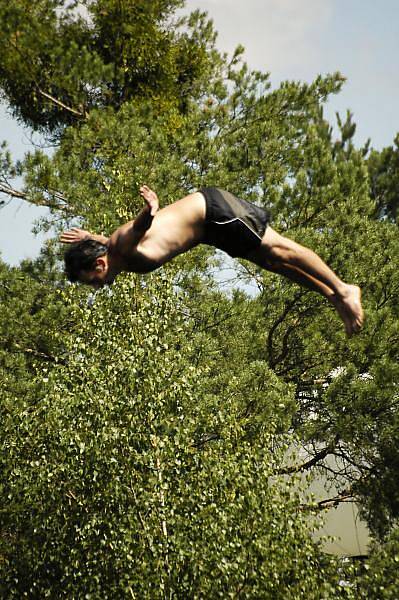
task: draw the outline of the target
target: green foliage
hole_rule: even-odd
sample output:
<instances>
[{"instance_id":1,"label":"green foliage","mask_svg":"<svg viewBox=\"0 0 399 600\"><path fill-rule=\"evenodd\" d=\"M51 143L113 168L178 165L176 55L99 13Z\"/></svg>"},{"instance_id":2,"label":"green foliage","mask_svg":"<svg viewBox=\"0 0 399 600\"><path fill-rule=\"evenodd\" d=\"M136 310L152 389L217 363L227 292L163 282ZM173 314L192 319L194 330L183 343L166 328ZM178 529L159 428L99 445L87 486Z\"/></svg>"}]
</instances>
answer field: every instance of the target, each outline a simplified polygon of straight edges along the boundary
<instances>
[{"instance_id":1,"label":"green foliage","mask_svg":"<svg viewBox=\"0 0 399 600\"><path fill-rule=\"evenodd\" d=\"M172 20L179 1L23 2L0 2L0 89L15 113L27 124L52 135L58 144L51 157L37 150L15 166L4 146L0 156L0 183L7 187L14 176L24 174L24 199L51 208L48 224L57 228L78 223L107 234L139 210L138 186L145 182L154 187L165 204L203 185L217 185L271 209L275 228L317 251L344 280L362 285L367 320L362 334L351 341L345 338L341 322L326 301L242 260L233 275L245 291L223 287L219 272L224 260L201 247L175 260L160 277L124 278L89 301L85 290L63 287L51 248L37 261L13 270L1 264L0 371L2 382L0 566L5 597L48 597L315 598L356 597L355 586L376 596L383 579L394 581L393 542L374 550L365 580L325 558L309 537L316 524L310 519L294 473L283 475L294 445L307 451L297 471L321 469L339 492L357 498L376 538L387 540L399 517L398 450L399 415L397 397L399 347L397 302L399 247L396 220L397 148L388 148L379 153L355 148L353 115L338 117L338 139L323 115L323 104L330 94L339 92L343 79L338 73L308 83L286 82L271 92L268 75L247 69L239 46L230 61L215 50L213 26L199 12L189 16L184 29Z\"/></svg>"},{"instance_id":2,"label":"green foliage","mask_svg":"<svg viewBox=\"0 0 399 600\"><path fill-rule=\"evenodd\" d=\"M320 598L335 585L329 564L321 561L308 533L313 524L304 513L298 513L300 495L291 482L272 477L282 459L282 452L273 447L274 423L263 419L248 438L248 419L242 419L241 394L235 394L237 381L211 399L207 390L207 367L191 365L190 320L183 315L179 298L173 293L169 280L153 277L144 284L127 277L111 290L97 295L93 303L77 306L72 292L63 294L79 328L74 335L65 336L67 361L39 374L40 395L35 404L3 427L2 455L7 454L9 469L1 491L9 502L2 512L1 549L3 592L7 597L79 597L202 598ZM285 395L285 387L276 380L270 391L272 402ZM263 395L263 404L269 404L268 393Z\"/></svg>"},{"instance_id":3,"label":"green foliage","mask_svg":"<svg viewBox=\"0 0 399 600\"><path fill-rule=\"evenodd\" d=\"M396 600L398 593L398 577L399 551L399 531L396 527L384 544L375 546L370 559L364 565L358 584L358 597L370 600Z\"/></svg>"},{"instance_id":4,"label":"green foliage","mask_svg":"<svg viewBox=\"0 0 399 600\"><path fill-rule=\"evenodd\" d=\"M393 146L386 147L380 152L373 150L370 155L367 162L370 176L370 182L371 194L376 203L376 217L382 219L388 219L397 223L399 199L398 193L399 185L399 136L396 136Z\"/></svg>"},{"instance_id":5,"label":"green foliage","mask_svg":"<svg viewBox=\"0 0 399 600\"><path fill-rule=\"evenodd\" d=\"M1 306L0 327L0 375L3 399L13 403L23 398L31 387L35 388L33 377L38 367L46 367L59 359L62 352L62 344L56 334L67 324L63 322L64 314L64 307L59 301L54 288L55 280L59 280L59 273L52 272L51 262L43 251L43 256L34 265L26 262L19 268L11 268L0 261L0 302Z\"/></svg>"},{"instance_id":6,"label":"green foliage","mask_svg":"<svg viewBox=\"0 0 399 600\"><path fill-rule=\"evenodd\" d=\"M181 0L159 0L155 2L140 0L88 0L80 2L65 0L38 0L33 3L23 0L1 0L0 5L0 19L3 25L0 34L0 87L16 116L35 129L55 134L65 126L84 120L91 109L111 106L117 109L126 101L134 97L154 97L160 106L172 104L184 111L189 98L198 95L210 69L209 52L214 40L212 29L199 12L173 26L170 15L183 4Z\"/></svg>"}]
</instances>

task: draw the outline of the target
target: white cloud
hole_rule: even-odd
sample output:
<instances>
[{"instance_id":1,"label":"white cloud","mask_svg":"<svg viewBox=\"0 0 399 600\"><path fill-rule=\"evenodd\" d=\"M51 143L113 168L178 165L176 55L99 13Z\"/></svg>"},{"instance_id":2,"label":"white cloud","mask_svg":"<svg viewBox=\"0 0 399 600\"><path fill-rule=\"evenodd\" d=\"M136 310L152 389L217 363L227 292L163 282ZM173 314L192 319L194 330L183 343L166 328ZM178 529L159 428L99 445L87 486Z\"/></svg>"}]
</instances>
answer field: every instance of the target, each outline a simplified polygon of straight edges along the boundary
<instances>
[{"instance_id":1,"label":"white cloud","mask_svg":"<svg viewBox=\"0 0 399 600\"><path fill-rule=\"evenodd\" d=\"M382 147L391 143L395 134L399 129L399 118L397 108L397 98L399 91L396 58L399 47L397 28L399 13L399 3L393 0L389 1L383 12L376 3L354 0L349 3L342 0L236 0L186 0L186 12L198 8L206 11L213 20L218 33L217 48L231 54L238 43L247 48L244 57L250 67L266 72L270 72L273 85L277 85L281 80L300 80L311 82L317 75L340 71L348 80L341 93L332 98L328 110L329 117L335 121L335 111L345 114L347 107L351 110L358 125L357 141L361 145L369 136L374 147Z\"/></svg>"},{"instance_id":2,"label":"white cloud","mask_svg":"<svg viewBox=\"0 0 399 600\"><path fill-rule=\"evenodd\" d=\"M242 43L246 49L246 59L250 66L265 71L270 71L277 77L286 78L286 73L291 72L293 79L304 64L307 70L316 64L319 48L319 43L333 13L332 0L248 0L244 3L240 1L222 0L188 0L186 6L188 10L199 8L208 12L215 22L215 28L219 32L218 46L232 52L237 44Z\"/></svg>"}]
</instances>

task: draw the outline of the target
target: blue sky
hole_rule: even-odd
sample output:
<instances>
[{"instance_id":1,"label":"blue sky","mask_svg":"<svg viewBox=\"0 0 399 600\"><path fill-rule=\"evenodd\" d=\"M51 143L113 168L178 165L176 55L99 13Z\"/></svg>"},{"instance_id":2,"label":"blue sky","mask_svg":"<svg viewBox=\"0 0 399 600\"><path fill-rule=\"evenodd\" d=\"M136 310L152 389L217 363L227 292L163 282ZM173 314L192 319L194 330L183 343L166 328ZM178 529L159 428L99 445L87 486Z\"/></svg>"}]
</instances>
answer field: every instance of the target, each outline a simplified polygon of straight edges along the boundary
<instances>
[{"instance_id":1,"label":"blue sky","mask_svg":"<svg viewBox=\"0 0 399 600\"><path fill-rule=\"evenodd\" d=\"M317 75L339 70L348 79L343 91L329 102L327 115L333 120L335 111L344 114L348 108L353 112L357 127L357 144L362 145L368 137L377 149L391 144L399 128L398 98L399 94L399 71L397 65L399 45L399 0L393 0L319 0L210 0L187 0L187 10L201 9L207 11L219 33L217 44L220 50L231 53L239 42L246 48L245 58L251 67L270 72L273 86L286 79L311 81ZM35 237L31 231L33 222L43 215L44 211L14 200L0 211L0 250L3 260L16 265L22 258L36 256L42 243L42 236ZM22 130L6 111L4 104L0 109L0 141L6 139L15 157L21 158L30 146L29 132Z\"/></svg>"}]
</instances>

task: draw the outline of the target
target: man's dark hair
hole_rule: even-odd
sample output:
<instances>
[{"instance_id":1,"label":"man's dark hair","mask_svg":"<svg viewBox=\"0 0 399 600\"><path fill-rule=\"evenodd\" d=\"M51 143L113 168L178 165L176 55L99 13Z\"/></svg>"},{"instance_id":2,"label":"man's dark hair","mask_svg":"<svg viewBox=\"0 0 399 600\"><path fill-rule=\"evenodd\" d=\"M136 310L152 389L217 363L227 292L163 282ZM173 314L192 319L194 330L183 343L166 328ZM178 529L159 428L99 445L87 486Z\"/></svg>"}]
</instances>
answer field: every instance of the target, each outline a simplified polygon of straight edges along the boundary
<instances>
[{"instance_id":1,"label":"man's dark hair","mask_svg":"<svg viewBox=\"0 0 399 600\"><path fill-rule=\"evenodd\" d=\"M75 282L79 280L79 276L82 271L89 271L95 269L95 262L97 258L106 254L108 250L106 245L92 239L87 239L71 245L65 253L64 257L66 274L68 278L71 282Z\"/></svg>"}]
</instances>

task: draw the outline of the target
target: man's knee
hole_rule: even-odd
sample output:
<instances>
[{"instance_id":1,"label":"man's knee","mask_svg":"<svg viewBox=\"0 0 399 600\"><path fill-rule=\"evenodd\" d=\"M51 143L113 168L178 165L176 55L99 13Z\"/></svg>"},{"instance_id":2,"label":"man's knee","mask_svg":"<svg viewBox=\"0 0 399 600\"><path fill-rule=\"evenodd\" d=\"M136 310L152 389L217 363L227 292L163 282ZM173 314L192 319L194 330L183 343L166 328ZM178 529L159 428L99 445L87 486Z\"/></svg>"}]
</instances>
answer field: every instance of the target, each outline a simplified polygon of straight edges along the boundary
<instances>
[{"instance_id":1,"label":"man's knee","mask_svg":"<svg viewBox=\"0 0 399 600\"><path fill-rule=\"evenodd\" d=\"M270 228L266 233L262 241L265 250L271 261L280 262L290 262L291 260L295 260L298 250L298 245L290 239L279 234Z\"/></svg>"}]
</instances>

